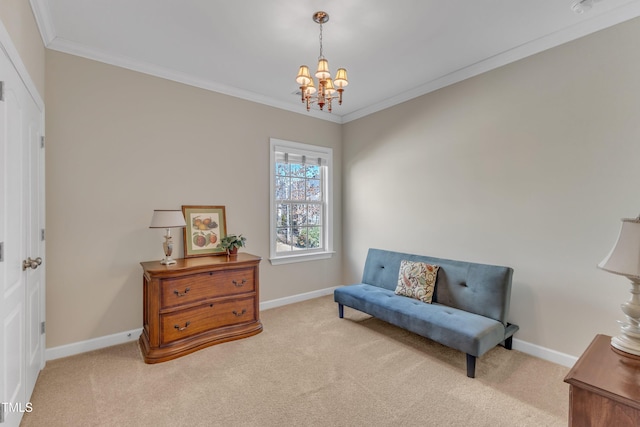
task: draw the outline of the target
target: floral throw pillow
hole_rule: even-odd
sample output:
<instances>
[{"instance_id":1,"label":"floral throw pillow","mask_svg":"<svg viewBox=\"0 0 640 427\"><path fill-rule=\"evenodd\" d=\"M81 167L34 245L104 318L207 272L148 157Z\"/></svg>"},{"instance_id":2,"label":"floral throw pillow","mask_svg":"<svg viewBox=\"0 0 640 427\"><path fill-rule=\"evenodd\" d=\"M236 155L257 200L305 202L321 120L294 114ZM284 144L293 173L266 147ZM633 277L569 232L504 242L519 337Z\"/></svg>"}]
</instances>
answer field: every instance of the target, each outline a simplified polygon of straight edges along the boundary
<instances>
[{"instance_id":1,"label":"floral throw pillow","mask_svg":"<svg viewBox=\"0 0 640 427\"><path fill-rule=\"evenodd\" d=\"M435 285L438 270L439 266L425 263L402 260L400 266L398 281L395 294L402 295L420 300L426 303L431 303Z\"/></svg>"}]
</instances>

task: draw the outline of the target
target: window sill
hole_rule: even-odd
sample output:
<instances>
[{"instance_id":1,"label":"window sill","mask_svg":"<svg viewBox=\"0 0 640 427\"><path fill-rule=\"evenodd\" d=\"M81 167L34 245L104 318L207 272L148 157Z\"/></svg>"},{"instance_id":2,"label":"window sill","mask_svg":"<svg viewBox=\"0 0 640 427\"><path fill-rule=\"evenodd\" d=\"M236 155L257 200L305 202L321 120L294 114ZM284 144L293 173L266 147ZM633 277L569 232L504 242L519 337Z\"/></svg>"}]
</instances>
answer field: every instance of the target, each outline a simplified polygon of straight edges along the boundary
<instances>
[{"instance_id":1,"label":"window sill","mask_svg":"<svg viewBox=\"0 0 640 427\"><path fill-rule=\"evenodd\" d=\"M300 262L312 261L331 258L335 252L333 251L328 251L326 252L322 252L302 254L290 255L283 256L273 257L269 259L272 265L277 265L293 263Z\"/></svg>"}]
</instances>

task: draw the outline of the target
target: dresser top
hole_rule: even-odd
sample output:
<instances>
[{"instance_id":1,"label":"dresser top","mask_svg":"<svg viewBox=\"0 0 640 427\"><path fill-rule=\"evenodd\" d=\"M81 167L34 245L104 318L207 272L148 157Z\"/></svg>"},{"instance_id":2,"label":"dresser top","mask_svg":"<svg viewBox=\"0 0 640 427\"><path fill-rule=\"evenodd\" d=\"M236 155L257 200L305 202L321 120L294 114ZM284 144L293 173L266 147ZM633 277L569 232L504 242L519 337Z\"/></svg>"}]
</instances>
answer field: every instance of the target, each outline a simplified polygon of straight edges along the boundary
<instances>
[{"instance_id":1,"label":"dresser top","mask_svg":"<svg viewBox=\"0 0 640 427\"><path fill-rule=\"evenodd\" d=\"M261 261L261 257L246 253L239 253L235 256L218 255L214 256L199 257L176 259L176 264L168 265L161 264L161 261L149 261L140 263L145 272L152 274L161 274L165 273L178 272L186 270L206 268L232 268L236 266L249 265L253 265L257 264Z\"/></svg>"},{"instance_id":2,"label":"dresser top","mask_svg":"<svg viewBox=\"0 0 640 427\"><path fill-rule=\"evenodd\" d=\"M640 357L631 355L626 356L614 351L610 344L611 337L606 335L597 335L587 349L566 376L565 381L573 386L579 387L588 390L633 407L640 409Z\"/></svg>"}]
</instances>

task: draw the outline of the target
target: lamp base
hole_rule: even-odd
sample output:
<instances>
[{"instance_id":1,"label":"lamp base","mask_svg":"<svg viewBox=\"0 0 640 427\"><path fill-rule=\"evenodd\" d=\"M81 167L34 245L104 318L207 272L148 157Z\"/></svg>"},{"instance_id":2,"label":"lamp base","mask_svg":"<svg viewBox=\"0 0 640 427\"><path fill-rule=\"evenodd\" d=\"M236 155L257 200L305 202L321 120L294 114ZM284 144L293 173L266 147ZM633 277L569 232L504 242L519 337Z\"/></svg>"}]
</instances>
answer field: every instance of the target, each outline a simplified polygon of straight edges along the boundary
<instances>
[{"instance_id":1,"label":"lamp base","mask_svg":"<svg viewBox=\"0 0 640 427\"><path fill-rule=\"evenodd\" d=\"M619 321L620 325L620 335L612 338L611 342L611 346L623 352L635 355L640 355L640 279L634 278L630 278L632 286L630 290L631 296L629 300L620 306L627 318L626 322Z\"/></svg>"},{"instance_id":2,"label":"lamp base","mask_svg":"<svg viewBox=\"0 0 640 427\"><path fill-rule=\"evenodd\" d=\"M612 337L611 342L611 346L620 351L632 355L640 356L640 339L628 336L623 334L615 337Z\"/></svg>"},{"instance_id":3,"label":"lamp base","mask_svg":"<svg viewBox=\"0 0 640 427\"><path fill-rule=\"evenodd\" d=\"M169 265L176 264L176 261L171 258L172 253L173 249L173 243L172 238L170 234L170 229L167 229L165 237L165 242L163 243L163 247L165 255L165 259L161 260L161 264L165 265Z\"/></svg>"}]
</instances>

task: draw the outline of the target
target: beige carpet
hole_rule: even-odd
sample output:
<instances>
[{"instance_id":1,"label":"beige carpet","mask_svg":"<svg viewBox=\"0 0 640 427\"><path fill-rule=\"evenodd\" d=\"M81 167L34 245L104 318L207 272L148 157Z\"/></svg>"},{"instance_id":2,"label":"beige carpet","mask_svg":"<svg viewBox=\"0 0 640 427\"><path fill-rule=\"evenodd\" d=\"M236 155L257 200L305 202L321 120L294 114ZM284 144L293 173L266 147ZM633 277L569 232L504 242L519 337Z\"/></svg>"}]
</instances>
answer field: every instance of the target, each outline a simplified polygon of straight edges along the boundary
<instances>
[{"instance_id":1,"label":"beige carpet","mask_svg":"<svg viewBox=\"0 0 640 427\"><path fill-rule=\"evenodd\" d=\"M155 365L144 364L135 342L48 362L41 373L32 396L33 412L24 415L22 426L510 426L567 426L568 386L562 381L569 369L499 346L478 359L475 379L466 378L465 355L345 307L345 319L338 319L336 305L330 296L261 312L264 331L256 336L211 347L175 360Z\"/></svg>"}]
</instances>

